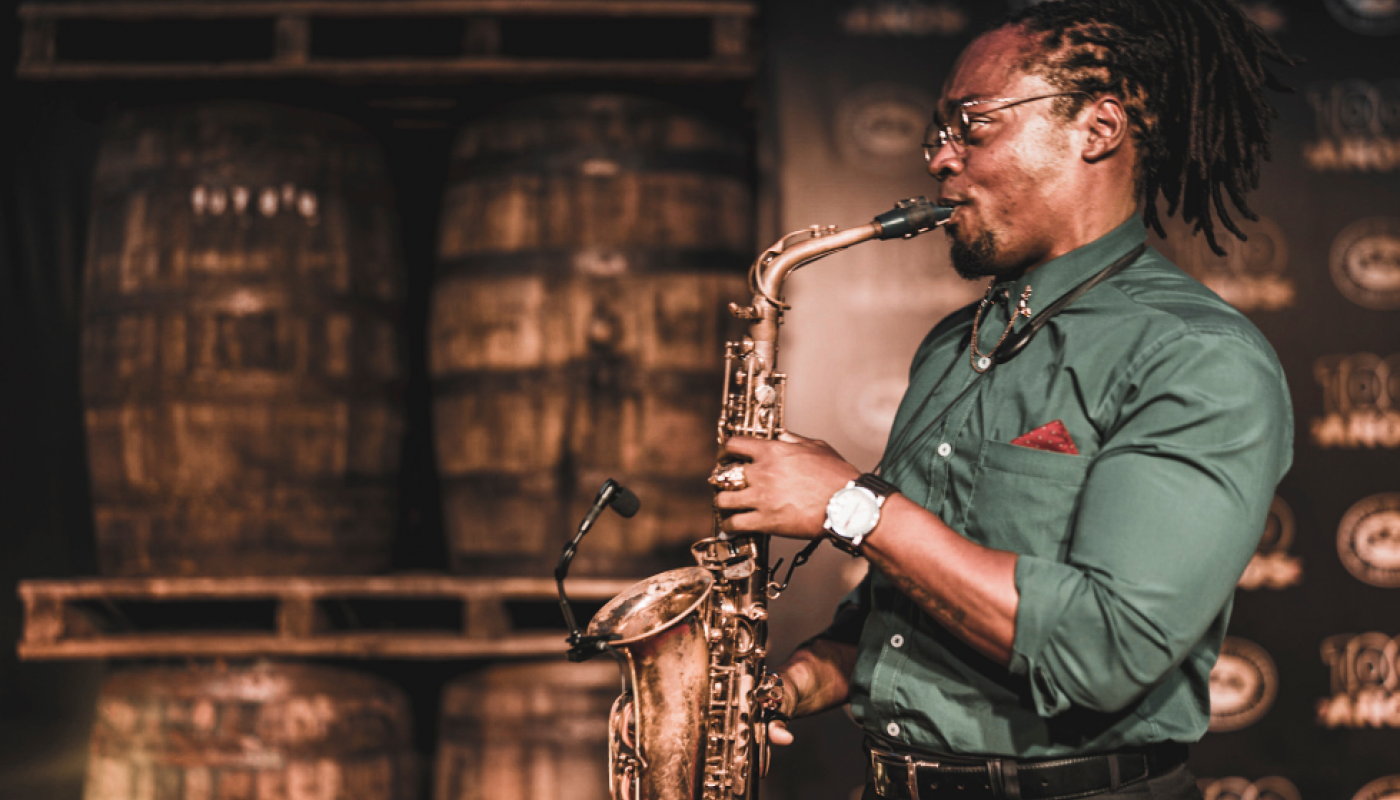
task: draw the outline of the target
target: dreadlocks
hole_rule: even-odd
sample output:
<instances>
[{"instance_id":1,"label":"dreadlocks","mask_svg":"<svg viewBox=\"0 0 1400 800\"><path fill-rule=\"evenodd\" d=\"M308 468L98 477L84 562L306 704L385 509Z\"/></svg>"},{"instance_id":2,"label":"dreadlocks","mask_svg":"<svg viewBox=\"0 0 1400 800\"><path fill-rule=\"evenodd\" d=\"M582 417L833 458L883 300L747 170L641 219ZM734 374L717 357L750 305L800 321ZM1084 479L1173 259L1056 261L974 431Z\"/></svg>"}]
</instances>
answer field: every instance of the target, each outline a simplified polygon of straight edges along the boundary
<instances>
[{"instance_id":1,"label":"dreadlocks","mask_svg":"<svg viewBox=\"0 0 1400 800\"><path fill-rule=\"evenodd\" d=\"M1213 252L1224 254L1216 239L1211 210L1225 228L1242 240L1246 238L1227 211L1222 189L1245 219L1258 219L1246 203L1246 193L1258 187L1260 162L1269 158L1269 126L1276 115L1263 89L1287 90L1264 66L1264 58L1286 65L1297 64L1229 0L1058 0L1034 5L1010 16L1003 24L1020 25L1039 42L1039 51L1018 66L1066 91L1079 91L1095 97L1111 93L1122 99L1129 113L1138 156L1136 183L1145 202L1144 221L1165 236L1156 206L1158 192L1167 199L1167 217L1180 210L1183 221L1194 224L1193 232L1204 231ZM1082 107L1083 99L1065 98L1058 102L1061 112L1071 116Z\"/></svg>"}]
</instances>

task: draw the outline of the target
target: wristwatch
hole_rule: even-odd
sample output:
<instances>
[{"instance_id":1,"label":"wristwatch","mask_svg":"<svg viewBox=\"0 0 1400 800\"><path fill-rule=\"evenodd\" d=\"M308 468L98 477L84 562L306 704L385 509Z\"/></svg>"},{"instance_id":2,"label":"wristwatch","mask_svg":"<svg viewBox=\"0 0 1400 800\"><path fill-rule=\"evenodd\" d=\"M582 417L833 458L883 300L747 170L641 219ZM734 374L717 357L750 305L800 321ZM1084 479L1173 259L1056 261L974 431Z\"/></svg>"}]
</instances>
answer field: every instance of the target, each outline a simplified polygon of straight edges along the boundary
<instances>
[{"instance_id":1,"label":"wristwatch","mask_svg":"<svg viewBox=\"0 0 1400 800\"><path fill-rule=\"evenodd\" d=\"M860 548L864 539L877 525L883 504L888 496L898 492L898 488L874 474L867 473L860 476L835 493L828 504L824 530L828 533L833 545L854 556L862 555Z\"/></svg>"}]
</instances>

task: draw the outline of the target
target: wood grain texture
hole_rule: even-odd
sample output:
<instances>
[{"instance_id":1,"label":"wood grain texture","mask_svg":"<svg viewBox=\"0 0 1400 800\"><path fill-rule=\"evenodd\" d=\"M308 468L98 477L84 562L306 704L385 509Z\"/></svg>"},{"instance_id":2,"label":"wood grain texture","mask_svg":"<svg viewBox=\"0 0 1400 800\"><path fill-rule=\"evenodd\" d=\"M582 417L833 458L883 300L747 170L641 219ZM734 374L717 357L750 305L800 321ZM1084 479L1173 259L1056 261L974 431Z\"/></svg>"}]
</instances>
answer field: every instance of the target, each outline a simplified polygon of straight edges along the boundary
<instances>
[{"instance_id":1,"label":"wood grain texture","mask_svg":"<svg viewBox=\"0 0 1400 800\"><path fill-rule=\"evenodd\" d=\"M578 553L575 574L643 575L688 562L688 544L712 534L711 492L705 481L714 459L724 343L733 334L727 303L747 299L743 275L751 252L750 187L744 140L691 113L656 101L612 95L570 95L532 99L487 115L463 128L455 144L438 246L440 265L432 303L429 339L438 462L454 569L473 574L546 575L604 479L615 476L642 498L641 513L627 522L605 518Z\"/></svg>"},{"instance_id":2,"label":"wood grain texture","mask_svg":"<svg viewBox=\"0 0 1400 800\"><path fill-rule=\"evenodd\" d=\"M96 170L83 316L82 365L100 568L108 575L210 575L354 573L388 568L402 423L400 358L402 271L387 173L374 141L355 127L331 117L262 105L228 103L128 112L108 127Z\"/></svg>"},{"instance_id":3,"label":"wood grain texture","mask_svg":"<svg viewBox=\"0 0 1400 800\"><path fill-rule=\"evenodd\" d=\"M416 796L417 756L413 749L411 715L405 694L392 684L366 674L320 666L264 663L249 667L208 666L137 668L112 674L103 685L93 728L84 800L260 800L264 798L315 798L319 800L410 800Z\"/></svg>"},{"instance_id":4,"label":"wood grain texture","mask_svg":"<svg viewBox=\"0 0 1400 800\"><path fill-rule=\"evenodd\" d=\"M612 659L603 658L580 665L555 661L495 665L452 681L444 686L432 800L607 800L609 796L607 729L609 710L620 689L619 669Z\"/></svg>"}]
</instances>

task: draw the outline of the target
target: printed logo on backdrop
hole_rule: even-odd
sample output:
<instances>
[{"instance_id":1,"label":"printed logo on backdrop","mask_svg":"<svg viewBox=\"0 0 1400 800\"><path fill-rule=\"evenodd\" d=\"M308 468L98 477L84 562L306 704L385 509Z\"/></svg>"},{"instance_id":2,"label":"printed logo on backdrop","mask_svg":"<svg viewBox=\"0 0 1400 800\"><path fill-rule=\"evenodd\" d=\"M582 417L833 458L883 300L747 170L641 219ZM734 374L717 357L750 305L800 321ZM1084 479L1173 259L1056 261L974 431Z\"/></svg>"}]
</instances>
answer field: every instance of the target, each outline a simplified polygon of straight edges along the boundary
<instances>
[{"instance_id":1,"label":"printed logo on backdrop","mask_svg":"<svg viewBox=\"0 0 1400 800\"><path fill-rule=\"evenodd\" d=\"M1341 293L1357 305L1376 310L1391 310L1400 308L1400 217L1373 217L1354 222L1341 231L1333 243L1330 256L1331 275Z\"/></svg>"},{"instance_id":2,"label":"printed logo on backdrop","mask_svg":"<svg viewBox=\"0 0 1400 800\"><path fill-rule=\"evenodd\" d=\"M1302 800L1300 793L1294 784L1286 778L1277 776L1270 776L1251 781L1241 777L1231 777L1217 779L1201 778L1196 782L1205 800Z\"/></svg>"},{"instance_id":3,"label":"printed logo on backdrop","mask_svg":"<svg viewBox=\"0 0 1400 800\"><path fill-rule=\"evenodd\" d=\"M1400 800L1400 775L1392 775L1378 779L1367 784L1351 800Z\"/></svg>"},{"instance_id":4,"label":"printed logo on backdrop","mask_svg":"<svg viewBox=\"0 0 1400 800\"><path fill-rule=\"evenodd\" d=\"M1283 12L1275 3L1266 0L1261 2L1240 2L1239 5L1242 12L1252 21L1267 33L1276 34L1285 30L1287 26L1287 18Z\"/></svg>"},{"instance_id":5,"label":"printed logo on backdrop","mask_svg":"<svg viewBox=\"0 0 1400 800\"><path fill-rule=\"evenodd\" d=\"M1294 306L1296 299L1296 288L1293 278L1286 273L1289 255L1287 241L1280 227L1271 219L1262 216L1258 221L1239 220L1241 230L1248 236L1248 241L1242 242L1230 237L1222 242L1227 252L1223 257L1215 255L1204 236L1193 236L1189 227L1179 224L1168 228L1168 237L1174 262L1233 306L1242 311L1272 311Z\"/></svg>"},{"instance_id":6,"label":"printed logo on backdrop","mask_svg":"<svg viewBox=\"0 0 1400 800\"><path fill-rule=\"evenodd\" d=\"M1337 546L1340 559L1348 571L1359 580L1376 587L1385 588L1400 588L1400 493L1384 493L1368 497L1355 504L1345 513L1338 529Z\"/></svg>"},{"instance_id":7,"label":"printed logo on backdrop","mask_svg":"<svg viewBox=\"0 0 1400 800\"><path fill-rule=\"evenodd\" d=\"M841 417L846 433L858 441L884 444L888 437L901 400L908 384L907 378L891 364L891 375L859 381L860 387L857 391L846 394L842 402Z\"/></svg>"},{"instance_id":8,"label":"printed logo on backdrop","mask_svg":"<svg viewBox=\"0 0 1400 800\"><path fill-rule=\"evenodd\" d=\"M1243 2L1239 4L1243 13L1264 30L1271 34L1281 32L1286 26L1286 17L1278 8L1275 3L1265 0L1258 2ZM1048 0L1009 0L1008 4L1011 10L1016 11Z\"/></svg>"},{"instance_id":9,"label":"printed logo on backdrop","mask_svg":"<svg viewBox=\"0 0 1400 800\"><path fill-rule=\"evenodd\" d=\"M1331 671L1331 696L1319 700L1317 706L1317 723L1327 728L1367 728L1400 727L1400 677L1396 676L1400 665L1397 650L1400 646L1400 639L1379 632L1370 632L1358 635L1346 634L1329 637L1321 644L1321 657Z\"/></svg>"},{"instance_id":10,"label":"printed logo on backdrop","mask_svg":"<svg viewBox=\"0 0 1400 800\"><path fill-rule=\"evenodd\" d=\"M921 148L925 129L930 121L935 100L919 88L895 84L872 84L857 89L842 100L836 112L836 140L842 158L849 163L907 173L922 167Z\"/></svg>"},{"instance_id":11,"label":"printed logo on backdrop","mask_svg":"<svg viewBox=\"0 0 1400 800\"><path fill-rule=\"evenodd\" d=\"M1226 732L1239 730L1255 723L1267 713L1277 696L1278 674L1272 659L1263 648L1247 640L1227 636L1222 645L1220 655L1209 676L1210 714L1209 732Z\"/></svg>"},{"instance_id":12,"label":"printed logo on backdrop","mask_svg":"<svg viewBox=\"0 0 1400 800\"><path fill-rule=\"evenodd\" d=\"M1400 448L1400 353L1384 358L1371 354L1362 353L1353 355L1335 355L1319 358L1314 364L1314 377L1324 390L1324 416L1311 420L1311 433L1314 443L1323 448Z\"/></svg>"},{"instance_id":13,"label":"printed logo on backdrop","mask_svg":"<svg viewBox=\"0 0 1400 800\"><path fill-rule=\"evenodd\" d=\"M1325 0L1326 6L1336 20L1348 29L1354 32L1369 35L1382 36L1400 32L1400 0Z\"/></svg>"},{"instance_id":14,"label":"printed logo on backdrop","mask_svg":"<svg viewBox=\"0 0 1400 800\"><path fill-rule=\"evenodd\" d=\"M948 0L929 2L922 0L862 0L841 15L840 24L844 33L856 36L955 36L966 31L969 24L968 16L958 5Z\"/></svg>"},{"instance_id":15,"label":"printed logo on backdrop","mask_svg":"<svg viewBox=\"0 0 1400 800\"><path fill-rule=\"evenodd\" d=\"M1238 584L1239 588L1249 590L1264 588L1281 589L1298 585L1302 579L1301 559L1289 553L1295 531L1295 521L1291 509L1280 497L1275 496L1272 501L1260 541Z\"/></svg>"},{"instance_id":16,"label":"printed logo on backdrop","mask_svg":"<svg viewBox=\"0 0 1400 800\"><path fill-rule=\"evenodd\" d=\"M1339 83L1313 83L1306 94L1315 114L1316 140L1304 144L1303 155L1308 166L1317 171L1389 171L1400 168L1400 81L1394 80L1377 83L1350 79Z\"/></svg>"}]
</instances>

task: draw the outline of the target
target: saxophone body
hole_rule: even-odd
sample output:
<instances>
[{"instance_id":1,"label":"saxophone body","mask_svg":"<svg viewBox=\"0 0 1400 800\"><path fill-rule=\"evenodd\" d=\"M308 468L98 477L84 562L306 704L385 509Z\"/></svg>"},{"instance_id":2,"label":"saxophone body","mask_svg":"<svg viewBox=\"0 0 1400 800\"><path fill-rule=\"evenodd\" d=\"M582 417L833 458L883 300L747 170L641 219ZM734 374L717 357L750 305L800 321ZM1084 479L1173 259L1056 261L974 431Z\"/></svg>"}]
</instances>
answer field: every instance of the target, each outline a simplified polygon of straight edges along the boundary
<instances>
[{"instance_id":1,"label":"saxophone body","mask_svg":"<svg viewBox=\"0 0 1400 800\"><path fill-rule=\"evenodd\" d=\"M758 797L758 780L767 770L767 724L783 698L781 683L766 670L768 603L783 588L771 580L767 534L724 534L716 514L716 534L692 546L697 566L668 571L639 582L611 600L591 620L587 635L606 638L623 671L624 693L615 701L609 720L610 789L614 800L753 800ZM778 334L786 304L781 300L784 281L795 269L832 253L871 239L908 238L945 223L951 211L918 198L904 201L866 225L847 230L817 227L787 235L759 256L750 269L751 306L730 305L733 315L749 322L748 336L726 345L724 389L717 433L720 443L737 434L772 439L783 432L786 376L777 372Z\"/></svg>"}]
</instances>

